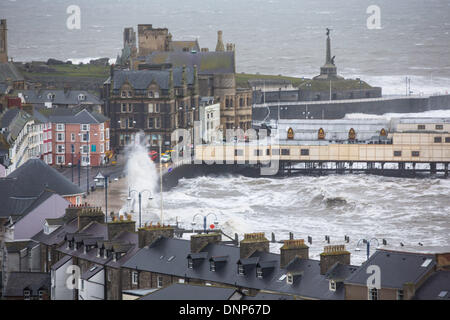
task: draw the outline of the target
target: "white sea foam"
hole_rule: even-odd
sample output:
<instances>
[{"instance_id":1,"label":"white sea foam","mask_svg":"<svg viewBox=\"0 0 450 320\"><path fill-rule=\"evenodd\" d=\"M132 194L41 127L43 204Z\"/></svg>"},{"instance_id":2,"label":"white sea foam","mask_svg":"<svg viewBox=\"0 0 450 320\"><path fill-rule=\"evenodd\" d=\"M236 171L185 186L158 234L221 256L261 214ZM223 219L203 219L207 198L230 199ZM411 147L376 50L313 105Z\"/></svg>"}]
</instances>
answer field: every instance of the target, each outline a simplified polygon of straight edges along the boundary
<instances>
[{"instance_id":1,"label":"white sea foam","mask_svg":"<svg viewBox=\"0 0 450 320\"><path fill-rule=\"evenodd\" d=\"M154 213L158 210L156 203L156 195L158 184L158 175L154 163L149 157L147 149L148 148L144 134L141 132L136 136L135 143L133 143L126 149L127 161L125 170L126 170L128 186L128 190L130 190L130 198L120 211L120 213L133 211L132 217L138 222L139 216L139 192L141 193L142 223L156 219L156 215ZM153 200L148 200L150 196Z\"/></svg>"}]
</instances>

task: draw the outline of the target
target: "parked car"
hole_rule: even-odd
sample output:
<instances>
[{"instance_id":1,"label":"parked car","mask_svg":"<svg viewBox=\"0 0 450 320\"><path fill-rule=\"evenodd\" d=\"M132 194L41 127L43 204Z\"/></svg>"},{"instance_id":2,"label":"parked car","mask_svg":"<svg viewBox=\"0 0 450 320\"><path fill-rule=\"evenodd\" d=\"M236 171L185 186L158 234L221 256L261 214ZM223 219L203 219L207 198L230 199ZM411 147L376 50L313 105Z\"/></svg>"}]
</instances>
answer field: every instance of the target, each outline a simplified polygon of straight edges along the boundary
<instances>
[{"instance_id":1,"label":"parked car","mask_svg":"<svg viewBox=\"0 0 450 320\"><path fill-rule=\"evenodd\" d=\"M155 151L150 151L148 154L149 156L152 161L156 161L156 160L158 157L158 153Z\"/></svg>"},{"instance_id":2,"label":"parked car","mask_svg":"<svg viewBox=\"0 0 450 320\"><path fill-rule=\"evenodd\" d=\"M171 157L170 154L162 154L161 158L161 162L164 163L166 163L171 161Z\"/></svg>"}]
</instances>

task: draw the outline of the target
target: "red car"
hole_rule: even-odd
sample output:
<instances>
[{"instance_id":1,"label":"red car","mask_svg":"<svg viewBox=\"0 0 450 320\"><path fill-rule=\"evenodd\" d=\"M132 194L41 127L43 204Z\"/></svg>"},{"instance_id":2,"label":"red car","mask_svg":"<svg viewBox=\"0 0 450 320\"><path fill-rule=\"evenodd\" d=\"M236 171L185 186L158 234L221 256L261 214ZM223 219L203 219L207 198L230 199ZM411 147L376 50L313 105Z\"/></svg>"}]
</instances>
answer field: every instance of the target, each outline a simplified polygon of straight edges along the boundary
<instances>
[{"instance_id":1,"label":"red car","mask_svg":"<svg viewBox=\"0 0 450 320\"><path fill-rule=\"evenodd\" d=\"M157 159L158 155L159 154L155 151L150 151L148 154L152 161L155 161Z\"/></svg>"}]
</instances>

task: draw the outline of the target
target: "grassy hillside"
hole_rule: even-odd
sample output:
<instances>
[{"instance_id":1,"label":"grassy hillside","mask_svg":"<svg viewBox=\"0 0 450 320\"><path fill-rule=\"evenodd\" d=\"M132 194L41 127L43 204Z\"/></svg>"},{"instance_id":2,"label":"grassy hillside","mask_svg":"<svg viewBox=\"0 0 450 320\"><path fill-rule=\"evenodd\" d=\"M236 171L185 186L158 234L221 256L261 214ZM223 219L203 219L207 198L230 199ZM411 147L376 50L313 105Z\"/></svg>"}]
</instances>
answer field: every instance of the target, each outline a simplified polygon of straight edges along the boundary
<instances>
[{"instance_id":1,"label":"grassy hillside","mask_svg":"<svg viewBox=\"0 0 450 320\"><path fill-rule=\"evenodd\" d=\"M248 81L251 80L263 79L272 80L284 80L291 81L294 87L307 88L305 84L310 83L311 85L310 89L316 91L324 91L329 90L329 81L307 79L305 78L300 78L278 75L272 75L250 74L240 73L236 75L236 86L242 88L250 88ZM337 90L363 89L371 88L371 86L362 80L361 83L357 80L349 79L344 80L340 80L332 81L332 88Z\"/></svg>"}]
</instances>

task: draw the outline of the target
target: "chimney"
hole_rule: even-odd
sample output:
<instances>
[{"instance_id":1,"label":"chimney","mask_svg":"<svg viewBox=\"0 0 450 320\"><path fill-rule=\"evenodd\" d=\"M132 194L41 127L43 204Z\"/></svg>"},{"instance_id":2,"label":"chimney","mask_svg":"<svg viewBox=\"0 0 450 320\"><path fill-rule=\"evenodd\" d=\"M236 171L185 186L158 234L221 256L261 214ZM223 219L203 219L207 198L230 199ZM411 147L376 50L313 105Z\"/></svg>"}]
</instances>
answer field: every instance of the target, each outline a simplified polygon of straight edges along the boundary
<instances>
[{"instance_id":1,"label":"chimney","mask_svg":"<svg viewBox=\"0 0 450 320\"><path fill-rule=\"evenodd\" d=\"M123 232L135 232L135 221L128 219L128 215L126 220L122 219L116 220L118 219L115 219L111 222L107 223L108 236L108 240L111 240L120 233Z\"/></svg>"},{"instance_id":2,"label":"chimney","mask_svg":"<svg viewBox=\"0 0 450 320\"><path fill-rule=\"evenodd\" d=\"M68 223L74 219L78 217L79 211L80 213L83 207L80 205L75 205L71 204L66 208L65 213L65 214L63 217L63 221L64 223Z\"/></svg>"},{"instance_id":3,"label":"chimney","mask_svg":"<svg viewBox=\"0 0 450 320\"><path fill-rule=\"evenodd\" d=\"M244 234L244 239L240 243L240 258L247 258L252 255L256 251L269 252L269 240L265 237L264 233L253 233L249 234Z\"/></svg>"},{"instance_id":4,"label":"chimney","mask_svg":"<svg viewBox=\"0 0 450 320\"><path fill-rule=\"evenodd\" d=\"M350 253L345 249L345 245L330 245L324 247L324 251L320 255L320 274L323 275L337 262L338 262L344 265L350 265Z\"/></svg>"},{"instance_id":5,"label":"chimney","mask_svg":"<svg viewBox=\"0 0 450 320\"><path fill-rule=\"evenodd\" d=\"M78 212L78 230L82 229L90 223L94 221L98 222L99 223L104 223L105 219L105 216L101 210L101 208L88 206L86 202L83 208L79 211Z\"/></svg>"},{"instance_id":6,"label":"chimney","mask_svg":"<svg viewBox=\"0 0 450 320\"><path fill-rule=\"evenodd\" d=\"M199 252L209 244L212 243L219 243L221 240L221 234L219 233L204 233L202 234L196 234L191 236L191 242L190 240L191 249L191 253L197 253Z\"/></svg>"},{"instance_id":7,"label":"chimney","mask_svg":"<svg viewBox=\"0 0 450 320\"><path fill-rule=\"evenodd\" d=\"M215 52L216 51L223 51L225 50L222 38L222 31L219 30L218 33L218 38L216 48Z\"/></svg>"},{"instance_id":8,"label":"chimney","mask_svg":"<svg viewBox=\"0 0 450 320\"><path fill-rule=\"evenodd\" d=\"M158 224L154 226L150 225L138 229L138 238L139 248L142 248L151 244L160 237L173 238L174 234L174 228L169 226L162 225Z\"/></svg>"},{"instance_id":9,"label":"chimney","mask_svg":"<svg viewBox=\"0 0 450 320\"><path fill-rule=\"evenodd\" d=\"M439 253L437 254L436 255L436 269L439 270L449 270L450 272L450 253Z\"/></svg>"},{"instance_id":10,"label":"chimney","mask_svg":"<svg viewBox=\"0 0 450 320\"><path fill-rule=\"evenodd\" d=\"M299 239L297 240L285 240L283 245L280 249L280 268L284 268L296 257L304 259L309 259L309 247L304 243L304 239Z\"/></svg>"}]
</instances>

